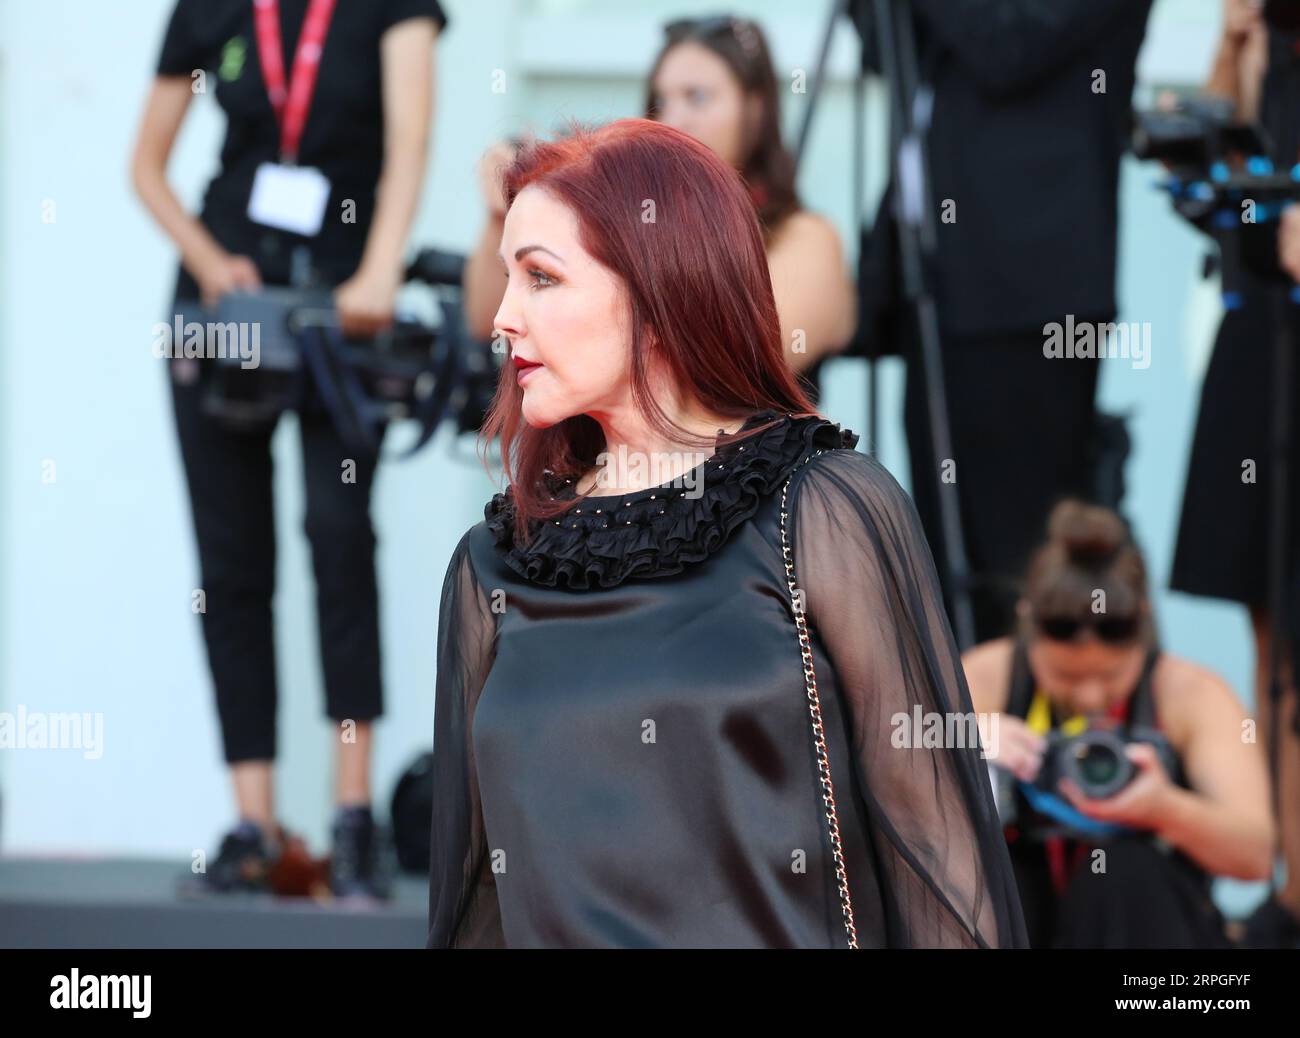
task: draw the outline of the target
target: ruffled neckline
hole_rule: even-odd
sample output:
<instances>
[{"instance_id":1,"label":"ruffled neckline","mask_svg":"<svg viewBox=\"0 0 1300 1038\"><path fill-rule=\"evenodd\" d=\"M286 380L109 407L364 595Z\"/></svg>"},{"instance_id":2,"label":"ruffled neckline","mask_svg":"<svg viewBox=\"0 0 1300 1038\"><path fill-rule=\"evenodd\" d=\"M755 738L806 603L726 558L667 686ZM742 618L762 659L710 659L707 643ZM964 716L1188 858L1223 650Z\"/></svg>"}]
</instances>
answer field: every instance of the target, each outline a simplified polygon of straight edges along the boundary
<instances>
[{"instance_id":1,"label":"ruffled neckline","mask_svg":"<svg viewBox=\"0 0 1300 1038\"><path fill-rule=\"evenodd\" d=\"M746 430L772 422L776 423L745 440L715 446L715 453L696 469L703 469L702 489L683 475L668 483L621 496L589 497L550 521L534 521L526 546L514 543L514 502L510 489L494 495L483 512L498 556L514 571L534 584L578 590L613 587L628 579L670 576L718 551L736 528L755 514L763 502L804 458L819 449L856 448L858 435L820 416L799 417L768 408L751 416L740 428ZM556 497L575 496L569 481L546 475L547 485Z\"/></svg>"}]
</instances>

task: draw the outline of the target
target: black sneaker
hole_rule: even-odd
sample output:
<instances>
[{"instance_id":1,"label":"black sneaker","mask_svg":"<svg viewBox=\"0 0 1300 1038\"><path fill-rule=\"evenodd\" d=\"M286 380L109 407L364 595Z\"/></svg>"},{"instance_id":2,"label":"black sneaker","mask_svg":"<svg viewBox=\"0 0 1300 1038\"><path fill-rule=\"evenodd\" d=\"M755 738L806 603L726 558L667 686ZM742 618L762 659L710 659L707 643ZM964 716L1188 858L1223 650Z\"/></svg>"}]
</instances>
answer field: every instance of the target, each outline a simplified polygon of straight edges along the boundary
<instances>
[{"instance_id":1,"label":"black sneaker","mask_svg":"<svg viewBox=\"0 0 1300 1038\"><path fill-rule=\"evenodd\" d=\"M1246 948L1300 949L1300 919L1270 895L1246 920L1242 942Z\"/></svg>"},{"instance_id":2,"label":"black sneaker","mask_svg":"<svg viewBox=\"0 0 1300 1038\"><path fill-rule=\"evenodd\" d=\"M330 888L336 898L387 900L391 892L391 870L387 852L389 843L386 830L375 823L368 809L344 809L337 813L332 828L332 852L330 862Z\"/></svg>"},{"instance_id":3,"label":"black sneaker","mask_svg":"<svg viewBox=\"0 0 1300 1038\"><path fill-rule=\"evenodd\" d=\"M200 896L216 894L257 894L270 893L269 873L275 859L271 841L255 822L242 821L223 837L218 854L207 865L206 872L186 874L178 883L178 892L185 896Z\"/></svg>"}]
</instances>

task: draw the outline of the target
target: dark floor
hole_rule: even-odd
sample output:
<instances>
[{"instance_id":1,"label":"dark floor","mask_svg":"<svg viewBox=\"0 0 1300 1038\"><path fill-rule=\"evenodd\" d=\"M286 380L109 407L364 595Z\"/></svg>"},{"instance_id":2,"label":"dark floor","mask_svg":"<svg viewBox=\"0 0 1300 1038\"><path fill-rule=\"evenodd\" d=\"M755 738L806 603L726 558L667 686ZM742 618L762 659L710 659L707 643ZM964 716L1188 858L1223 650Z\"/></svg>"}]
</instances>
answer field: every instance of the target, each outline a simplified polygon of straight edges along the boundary
<instances>
[{"instance_id":1,"label":"dark floor","mask_svg":"<svg viewBox=\"0 0 1300 1038\"><path fill-rule=\"evenodd\" d=\"M423 948L427 930L428 882L424 876L403 875L396 881L393 899L385 904L358 906L316 902L309 899L237 896L195 900L175 894L176 880L189 874L188 862L121 858L70 858L0 857L0 948L276 947L281 948Z\"/></svg>"}]
</instances>

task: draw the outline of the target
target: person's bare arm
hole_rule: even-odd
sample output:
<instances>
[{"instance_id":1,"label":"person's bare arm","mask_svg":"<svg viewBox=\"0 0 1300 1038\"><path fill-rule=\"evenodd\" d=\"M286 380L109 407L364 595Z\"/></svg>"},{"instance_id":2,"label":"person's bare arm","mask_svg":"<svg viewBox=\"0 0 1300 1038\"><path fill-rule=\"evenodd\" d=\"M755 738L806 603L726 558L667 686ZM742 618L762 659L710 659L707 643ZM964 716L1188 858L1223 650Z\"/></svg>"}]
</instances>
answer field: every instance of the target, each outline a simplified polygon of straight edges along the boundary
<instances>
[{"instance_id":1,"label":"person's bare arm","mask_svg":"<svg viewBox=\"0 0 1300 1038\"><path fill-rule=\"evenodd\" d=\"M1283 211L1278 233L1279 262L1293 280L1300 284L1300 205L1290 204Z\"/></svg>"},{"instance_id":2,"label":"person's bare arm","mask_svg":"<svg viewBox=\"0 0 1300 1038\"><path fill-rule=\"evenodd\" d=\"M1266 27L1261 23L1250 32L1243 48L1240 66L1240 99L1238 103L1238 116L1249 123L1257 121L1260 115L1260 105L1264 80L1268 65L1268 36Z\"/></svg>"},{"instance_id":3,"label":"person's bare arm","mask_svg":"<svg viewBox=\"0 0 1300 1038\"><path fill-rule=\"evenodd\" d=\"M1005 713L1014 647L1013 638L1003 637L975 645L963 654L962 661L979 727L982 746L988 763L1027 781L1033 780L1040 768L1045 745L1043 737L1029 729L1022 719Z\"/></svg>"},{"instance_id":4,"label":"person's bare arm","mask_svg":"<svg viewBox=\"0 0 1300 1038\"><path fill-rule=\"evenodd\" d=\"M1191 791L1171 785L1157 832L1213 874L1251 880L1265 880L1271 874L1274 836L1265 753L1259 743L1246 740L1246 712L1229 686L1210 671L1179 661L1171 676L1186 727L1185 745L1180 750Z\"/></svg>"},{"instance_id":5,"label":"person's bare arm","mask_svg":"<svg viewBox=\"0 0 1300 1038\"><path fill-rule=\"evenodd\" d=\"M1202 88L1203 93L1232 101L1234 105L1238 104L1239 84L1239 62L1241 54L1242 40L1234 37L1225 31L1221 36L1215 52L1209 75Z\"/></svg>"},{"instance_id":6,"label":"person's bare arm","mask_svg":"<svg viewBox=\"0 0 1300 1038\"><path fill-rule=\"evenodd\" d=\"M463 275L463 302L466 325L470 335L477 340L487 340L493 337L493 322L504 294L505 284L502 264L498 256L506 209L500 174L501 168L513 161L515 148L509 141L501 141L489 148L479 161L477 171L480 190L486 207L487 217L475 248L467 259Z\"/></svg>"},{"instance_id":7,"label":"person's bare arm","mask_svg":"<svg viewBox=\"0 0 1300 1038\"><path fill-rule=\"evenodd\" d=\"M769 269L781 326L783 349L793 370L802 371L824 356L838 352L846 346L856 326L856 295L843 256L838 235L829 222L813 213L802 211L790 215L779 228L768 250ZM795 349L796 341L803 347L801 352Z\"/></svg>"},{"instance_id":8,"label":"person's bare arm","mask_svg":"<svg viewBox=\"0 0 1300 1038\"><path fill-rule=\"evenodd\" d=\"M396 293L403 279L403 254L425 174L434 105L436 22L430 17L409 18L391 27L381 36L380 45L384 132L383 164L376 192L376 209L360 264L355 274L336 289L335 300L345 333L364 336L373 334L391 322Z\"/></svg>"},{"instance_id":9,"label":"person's bare arm","mask_svg":"<svg viewBox=\"0 0 1300 1038\"><path fill-rule=\"evenodd\" d=\"M1267 31L1262 20L1260 6L1257 0L1223 0L1223 28L1209 76L1203 88L1205 93L1233 101L1238 117L1251 122L1258 117L1259 98L1267 62Z\"/></svg>"},{"instance_id":10,"label":"person's bare arm","mask_svg":"<svg viewBox=\"0 0 1300 1038\"><path fill-rule=\"evenodd\" d=\"M966 675L974 709L979 713L994 713L1004 709L1011 651L1010 639L1001 638L974 645L962 655L963 669Z\"/></svg>"},{"instance_id":11,"label":"person's bare arm","mask_svg":"<svg viewBox=\"0 0 1300 1038\"><path fill-rule=\"evenodd\" d=\"M257 270L250 258L230 255L215 239L199 220L187 212L171 188L166 176L167 163L193 95L191 79L180 76L158 76L154 80L143 111L132 155L130 173L134 190L154 219L174 243L186 268L198 283L205 304L213 306L220 295L237 287L255 288L261 283Z\"/></svg>"},{"instance_id":12,"label":"person's bare arm","mask_svg":"<svg viewBox=\"0 0 1300 1038\"><path fill-rule=\"evenodd\" d=\"M466 326L472 339L487 340L492 338L494 319L504 293L504 279L501 263L497 258L504 221L503 214L489 212L474 251L467 258L463 275L463 294Z\"/></svg>"}]
</instances>

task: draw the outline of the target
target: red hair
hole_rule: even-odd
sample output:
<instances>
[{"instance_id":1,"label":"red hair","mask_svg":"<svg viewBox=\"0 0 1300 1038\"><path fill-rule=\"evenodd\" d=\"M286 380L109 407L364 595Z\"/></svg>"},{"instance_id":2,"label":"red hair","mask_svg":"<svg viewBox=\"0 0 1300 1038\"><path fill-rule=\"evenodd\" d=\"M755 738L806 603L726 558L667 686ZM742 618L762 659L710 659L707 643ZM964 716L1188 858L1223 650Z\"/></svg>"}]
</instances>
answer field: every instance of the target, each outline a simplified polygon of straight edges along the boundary
<instances>
[{"instance_id":1,"label":"red hair","mask_svg":"<svg viewBox=\"0 0 1300 1038\"><path fill-rule=\"evenodd\" d=\"M675 424L659 407L648 381L652 357L661 362L683 397L734 421L768 408L799 415L817 414L786 361L760 225L740 175L709 148L683 132L651 120L629 117L592 130L574 124L569 133L552 142L529 140L502 173L507 209L525 187L536 186L569 207L578 221L583 249L621 280L631 310L631 400L657 434L682 444L712 449L714 437L701 439ZM592 468L605 445L601 426L588 415L576 415L545 429L532 429L521 417L522 394L512 364L505 364L480 434L480 446L499 436L503 462L514 500L517 539L526 542L528 522L566 512L574 500L554 501L541 481L545 470L573 481ZM643 221L644 202L653 201L653 221Z\"/></svg>"}]
</instances>

